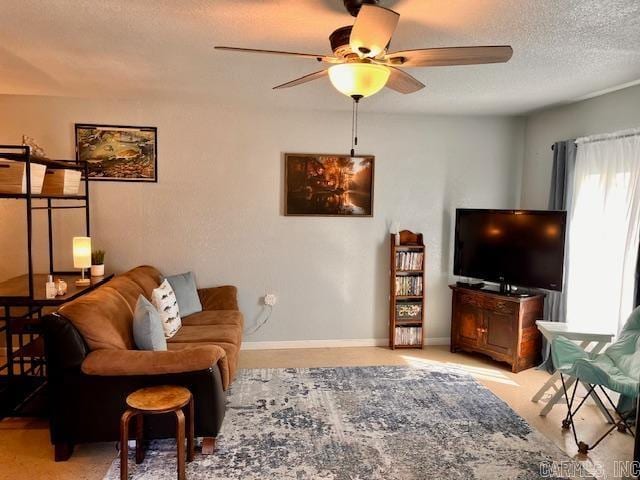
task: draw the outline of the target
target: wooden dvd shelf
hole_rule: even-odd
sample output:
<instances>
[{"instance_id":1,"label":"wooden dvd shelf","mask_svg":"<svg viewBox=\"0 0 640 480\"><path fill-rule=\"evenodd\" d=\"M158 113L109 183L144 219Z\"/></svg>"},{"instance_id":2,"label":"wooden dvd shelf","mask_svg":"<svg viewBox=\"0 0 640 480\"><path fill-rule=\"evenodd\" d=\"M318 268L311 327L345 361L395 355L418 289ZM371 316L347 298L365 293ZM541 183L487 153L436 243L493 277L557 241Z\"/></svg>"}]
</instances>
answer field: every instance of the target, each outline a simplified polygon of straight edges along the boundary
<instances>
[{"instance_id":1,"label":"wooden dvd shelf","mask_svg":"<svg viewBox=\"0 0 640 480\"><path fill-rule=\"evenodd\" d=\"M425 285L424 278L426 255L422 234L417 234L403 229L399 234L391 234L390 239L391 248L390 265L390 309L389 332L389 347L393 349L400 348L422 348L424 335L425 303Z\"/></svg>"}]
</instances>

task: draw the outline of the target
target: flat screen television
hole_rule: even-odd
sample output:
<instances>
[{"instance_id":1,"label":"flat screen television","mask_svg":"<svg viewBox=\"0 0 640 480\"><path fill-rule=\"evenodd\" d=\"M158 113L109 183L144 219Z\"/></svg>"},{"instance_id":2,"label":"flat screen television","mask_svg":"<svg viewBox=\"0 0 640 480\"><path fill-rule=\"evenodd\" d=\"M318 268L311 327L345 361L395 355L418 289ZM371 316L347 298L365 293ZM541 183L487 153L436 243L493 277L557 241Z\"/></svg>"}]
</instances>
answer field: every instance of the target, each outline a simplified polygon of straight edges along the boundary
<instances>
[{"instance_id":1,"label":"flat screen television","mask_svg":"<svg viewBox=\"0 0 640 480\"><path fill-rule=\"evenodd\" d=\"M504 286L516 286L560 291L562 288L566 225L566 212L562 211L495 210L475 209L457 209L456 214L454 269L455 275L499 283Z\"/></svg>"}]
</instances>

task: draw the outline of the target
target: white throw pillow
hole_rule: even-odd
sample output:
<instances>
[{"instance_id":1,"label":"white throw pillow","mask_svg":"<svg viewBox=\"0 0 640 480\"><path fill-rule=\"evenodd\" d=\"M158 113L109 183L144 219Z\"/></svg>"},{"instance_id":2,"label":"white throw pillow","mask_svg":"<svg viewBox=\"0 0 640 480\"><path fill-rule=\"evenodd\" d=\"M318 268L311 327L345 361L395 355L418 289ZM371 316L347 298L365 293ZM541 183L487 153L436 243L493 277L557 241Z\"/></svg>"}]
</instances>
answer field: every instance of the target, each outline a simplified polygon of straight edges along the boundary
<instances>
[{"instance_id":1,"label":"white throw pillow","mask_svg":"<svg viewBox=\"0 0 640 480\"><path fill-rule=\"evenodd\" d=\"M170 338L176 334L181 327L181 319L176 296L169 282L165 279L158 288L154 289L151 296L152 303L159 313L162 323L165 337Z\"/></svg>"}]
</instances>

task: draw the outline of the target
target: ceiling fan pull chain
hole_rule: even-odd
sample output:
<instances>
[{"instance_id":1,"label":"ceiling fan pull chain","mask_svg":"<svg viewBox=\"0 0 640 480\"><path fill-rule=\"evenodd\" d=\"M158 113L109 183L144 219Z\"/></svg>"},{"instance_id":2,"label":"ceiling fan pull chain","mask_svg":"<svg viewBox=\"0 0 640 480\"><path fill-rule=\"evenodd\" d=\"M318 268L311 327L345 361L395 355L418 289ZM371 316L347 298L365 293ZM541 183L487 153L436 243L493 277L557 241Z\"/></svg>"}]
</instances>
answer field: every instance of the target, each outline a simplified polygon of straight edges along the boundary
<instances>
[{"instance_id":1,"label":"ceiling fan pull chain","mask_svg":"<svg viewBox=\"0 0 640 480\"><path fill-rule=\"evenodd\" d=\"M358 112L359 102L362 96L358 95L352 95L353 101L352 114L352 140L351 157L355 157L355 148L358 144L358 135L357 131L358 125Z\"/></svg>"},{"instance_id":2,"label":"ceiling fan pull chain","mask_svg":"<svg viewBox=\"0 0 640 480\"><path fill-rule=\"evenodd\" d=\"M356 103L354 98L354 101L352 105L352 121L351 142L351 147L350 156L353 157L355 156L355 147L354 140L356 137L355 129L356 117Z\"/></svg>"},{"instance_id":3,"label":"ceiling fan pull chain","mask_svg":"<svg viewBox=\"0 0 640 480\"><path fill-rule=\"evenodd\" d=\"M358 143L358 124L359 104L359 98L355 98L355 126L354 130L355 130L354 138L354 142L357 147Z\"/></svg>"}]
</instances>

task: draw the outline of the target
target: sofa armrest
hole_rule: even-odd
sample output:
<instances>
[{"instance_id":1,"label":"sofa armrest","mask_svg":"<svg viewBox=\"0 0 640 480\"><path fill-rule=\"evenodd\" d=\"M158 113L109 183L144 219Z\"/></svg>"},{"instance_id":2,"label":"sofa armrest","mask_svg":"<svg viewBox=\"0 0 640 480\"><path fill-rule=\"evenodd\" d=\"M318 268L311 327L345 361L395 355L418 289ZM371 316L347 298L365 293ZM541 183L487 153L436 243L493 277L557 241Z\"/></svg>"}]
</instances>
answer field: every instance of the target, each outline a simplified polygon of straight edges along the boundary
<instances>
[{"instance_id":1,"label":"sofa armrest","mask_svg":"<svg viewBox=\"0 0 640 480\"><path fill-rule=\"evenodd\" d=\"M239 310L237 300L237 288L234 286L222 286L218 287L198 289L198 293L204 311L205 310Z\"/></svg>"},{"instance_id":2,"label":"sofa armrest","mask_svg":"<svg viewBox=\"0 0 640 480\"><path fill-rule=\"evenodd\" d=\"M81 366L82 372L87 375L104 376L123 376L173 374L211 369L217 363L222 377L223 387L226 391L229 381L228 377L227 358L225 352L221 347L214 345L205 345L177 350L161 351L128 350L108 349L95 350L88 354Z\"/></svg>"}]
</instances>

